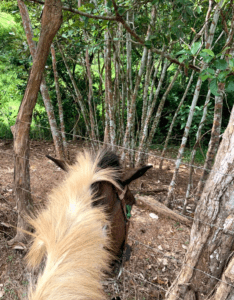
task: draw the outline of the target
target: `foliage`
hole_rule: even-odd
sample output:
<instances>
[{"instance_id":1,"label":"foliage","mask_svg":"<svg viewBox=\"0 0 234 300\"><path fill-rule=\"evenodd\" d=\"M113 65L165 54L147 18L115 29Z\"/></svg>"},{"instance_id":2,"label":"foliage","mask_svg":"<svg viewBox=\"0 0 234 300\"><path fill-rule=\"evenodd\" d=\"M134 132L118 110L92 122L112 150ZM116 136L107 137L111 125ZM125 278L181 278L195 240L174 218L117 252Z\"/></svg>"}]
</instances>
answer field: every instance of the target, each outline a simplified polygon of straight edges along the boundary
<instances>
[{"instance_id":1,"label":"foliage","mask_svg":"<svg viewBox=\"0 0 234 300\"><path fill-rule=\"evenodd\" d=\"M232 93L234 89L234 60L231 56L230 47L225 45L227 33L223 34L212 49L206 49L202 38L194 39L204 23L209 2L183 0L175 1L141 1L117 0L118 11L126 21L127 13L131 20L130 27L144 40L146 36L148 25L151 21L152 6L155 5L157 13L156 21L151 34L144 44L148 49L155 48L160 49L164 47L171 56L187 66L192 63L201 68L201 60L207 65L199 75L203 81L201 95L196 108L189 139L191 145L193 144L196 131L202 115L203 107L208 86L214 96L219 95L219 87L221 83L225 85L226 99L224 110L223 126L226 126L229 116L228 107L232 106ZM78 126L80 135L87 135L83 116L79 106L74 98L74 90L61 56L56 46L56 40L62 45L69 66L88 112L88 94L89 90L85 59L85 52L88 47L93 85L92 105L95 111L97 123L101 140L104 136L105 106L105 77L104 66L105 44L105 33L108 29L112 39L112 58L116 48L120 46L120 76L125 75L127 68L126 45L126 30L120 28L118 23L105 20L88 18L65 10L63 14L64 21L55 42L60 89L62 97L65 120L66 132L71 132L78 117L79 121ZM3 42L0 46L0 103L3 108L0 116L2 123L1 136L10 136L9 126L13 124L19 104L26 86L29 70L32 62L22 25L18 7L14 1L5 1L0 4L0 37ZM174 113L186 87L190 71L183 70L177 80L167 99L160 123L156 133L154 142L161 141L160 136L165 137ZM33 136L37 138L50 137L47 130L34 126L35 125L49 127L48 120L40 96L33 116ZM104 1L98 0L94 1L85 1L78 9L83 12L98 15L115 15L112 1L107 1L107 8ZM193 83L180 111L172 134L182 136L195 88ZM46 78L54 108L57 121L59 124L58 108L55 90L53 71L51 58L49 56L46 68ZM34 33L34 40L38 41L40 30L40 21L42 6L27 3ZM133 43L131 55L132 63L132 81L134 87L144 48ZM143 104L144 78L140 84L136 102L136 112L135 131L139 132L141 125L141 117ZM171 63L158 98L162 97L175 72L176 66ZM210 130L213 119L213 102L210 103L207 119L202 134ZM229 19L231 12L229 8L229 1L226 1L222 11L226 14L226 24L229 30L231 25ZM63 5L77 9L77 1L71 0L64 0ZM223 29L223 25L220 21L214 39L218 38ZM116 72L114 63L112 61L112 80L113 86L116 79ZM124 114L124 122L126 127L127 116L126 109L127 103L125 98L125 112L118 108L120 114ZM153 52L153 60L156 67L161 56ZM161 65L154 86L155 92L162 68ZM203 137L206 146L209 140L209 133ZM122 94L123 84L119 83L119 89ZM157 103L154 110L154 114L156 113L159 103ZM194 80L198 78L197 73ZM153 71L151 75L152 81Z\"/></svg>"}]
</instances>

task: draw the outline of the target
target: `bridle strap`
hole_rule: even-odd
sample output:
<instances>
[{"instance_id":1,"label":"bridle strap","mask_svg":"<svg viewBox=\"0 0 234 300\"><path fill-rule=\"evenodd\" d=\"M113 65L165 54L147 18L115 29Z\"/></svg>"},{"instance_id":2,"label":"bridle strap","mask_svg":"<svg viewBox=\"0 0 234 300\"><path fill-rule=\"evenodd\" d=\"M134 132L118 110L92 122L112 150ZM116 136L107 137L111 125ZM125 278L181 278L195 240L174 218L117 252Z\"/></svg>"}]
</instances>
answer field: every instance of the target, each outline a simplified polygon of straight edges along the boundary
<instances>
[{"instance_id":1,"label":"bridle strap","mask_svg":"<svg viewBox=\"0 0 234 300\"><path fill-rule=\"evenodd\" d=\"M124 189L120 195L119 196L119 197L121 204L122 209L125 220L125 239L123 247L123 251L125 251L128 235L129 228L130 226L130 222L128 218L127 217L127 216L125 198L124 200L127 189L127 184Z\"/></svg>"}]
</instances>

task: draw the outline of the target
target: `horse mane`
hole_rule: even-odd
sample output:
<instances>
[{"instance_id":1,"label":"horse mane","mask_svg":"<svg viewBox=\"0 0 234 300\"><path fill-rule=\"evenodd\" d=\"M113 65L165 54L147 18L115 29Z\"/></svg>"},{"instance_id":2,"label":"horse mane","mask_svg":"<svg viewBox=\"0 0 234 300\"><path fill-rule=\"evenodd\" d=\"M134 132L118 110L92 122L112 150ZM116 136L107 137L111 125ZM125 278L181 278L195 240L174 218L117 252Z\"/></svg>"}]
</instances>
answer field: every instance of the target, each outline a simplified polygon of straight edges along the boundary
<instances>
[{"instance_id":1,"label":"horse mane","mask_svg":"<svg viewBox=\"0 0 234 300\"><path fill-rule=\"evenodd\" d=\"M34 218L30 218L29 222L35 230L35 235L29 252L27 258L29 266L34 267L38 266L44 257L46 257L45 267L37 282L36 289L30 288L29 297L30 300L47 300L51 299L62 300L84 300L105 299L101 284L104 274L108 269L111 253L106 249L111 247L108 234L104 232L103 228L109 227L108 217L104 211L104 207L100 206L91 206L96 197L91 186L96 182L105 181L109 182L118 188L121 188L118 182L120 177L118 157L114 154L107 151L100 151L96 157L87 152L78 155L76 163L69 167L67 177L63 183L53 190L49 197L47 207Z\"/></svg>"}]
</instances>

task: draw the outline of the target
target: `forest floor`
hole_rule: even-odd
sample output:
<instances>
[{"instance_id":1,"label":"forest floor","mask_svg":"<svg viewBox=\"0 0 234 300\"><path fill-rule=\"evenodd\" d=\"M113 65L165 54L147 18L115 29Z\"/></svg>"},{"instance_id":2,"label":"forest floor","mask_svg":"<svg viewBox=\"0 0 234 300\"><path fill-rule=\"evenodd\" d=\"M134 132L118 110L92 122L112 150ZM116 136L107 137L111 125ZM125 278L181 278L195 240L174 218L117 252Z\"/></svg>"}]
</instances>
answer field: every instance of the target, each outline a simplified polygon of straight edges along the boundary
<instances>
[{"instance_id":1,"label":"forest floor","mask_svg":"<svg viewBox=\"0 0 234 300\"><path fill-rule=\"evenodd\" d=\"M132 211L130 231L128 242L132 249L130 261L126 263L123 273L118 280L114 278L104 281L104 288L107 294L107 299L114 299L129 300L164 299L165 294L180 270L190 237L190 228L169 218L157 215L148 209L143 207L135 206ZM12 226L16 226L17 220L16 204L13 195L13 174L14 162L12 141L0 140L0 268L0 299L27 299L27 292L31 274L27 268L24 258L28 248L28 243L9 246L7 242L15 236L15 230ZM40 141L32 141L30 148L30 169L32 198L37 209L42 207L49 191L63 179L64 173L44 156L48 154L54 157L54 148L52 142ZM171 180L174 167L173 161L164 160L163 170L158 171L159 160L154 156L149 156L149 162L154 166L144 176L131 184L130 189L136 193L143 195L163 187L167 188ZM188 181L188 166L181 166L179 174L179 178L176 187L173 204L174 210L180 213L182 208ZM69 143L69 153L73 159L78 151L87 146L80 141ZM167 193L165 189L161 192L151 192L153 198L161 202L165 199ZM193 182L195 187L200 175L199 168L195 173ZM193 217L189 209L193 204L190 199L187 215ZM151 154L160 155L156 150L152 150Z\"/></svg>"}]
</instances>

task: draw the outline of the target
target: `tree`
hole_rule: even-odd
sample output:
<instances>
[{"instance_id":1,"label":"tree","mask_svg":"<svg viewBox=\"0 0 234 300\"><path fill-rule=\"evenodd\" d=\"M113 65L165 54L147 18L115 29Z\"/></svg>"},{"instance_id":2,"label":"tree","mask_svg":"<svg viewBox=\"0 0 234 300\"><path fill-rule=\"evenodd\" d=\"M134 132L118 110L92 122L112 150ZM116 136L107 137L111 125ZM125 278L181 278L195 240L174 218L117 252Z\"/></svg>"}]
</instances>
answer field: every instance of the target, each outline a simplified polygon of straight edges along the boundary
<instances>
[{"instance_id":1,"label":"tree","mask_svg":"<svg viewBox=\"0 0 234 300\"><path fill-rule=\"evenodd\" d=\"M166 299L171 300L180 298L185 299L196 299L195 294L198 295L198 299L202 299L202 294L207 295L208 299L230 299L234 297L233 278L230 274L230 269L233 264L233 260L229 261L232 250L234 239L233 233L234 229L234 208L233 204L234 186L233 176L234 168L234 107L233 107L228 125L223 136L222 141L215 159L214 165L205 186L196 210L194 218L194 222L191 231L190 242L184 262L181 271L169 290ZM223 282L219 282L216 278L221 279L222 277Z\"/></svg>"},{"instance_id":2,"label":"tree","mask_svg":"<svg viewBox=\"0 0 234 300\"><path fill-rule=\"evenodd\" d=\"M29 133L33 109L36 103L37 98L47 57L49 53L52 41L62 22L62 15L61 2L58 0L46 0L41 21L41 33L29 78L25 92L18 114L15 125L12 128L14 139L14 153L15 157L14 170L14 187L18 213L17 235L11 242L22 240L24 235L21 229L25 229L27 226L24 219L25 213L31 209L32 205L30 189L29 158Z\"/></svg>"}]
</instances>

